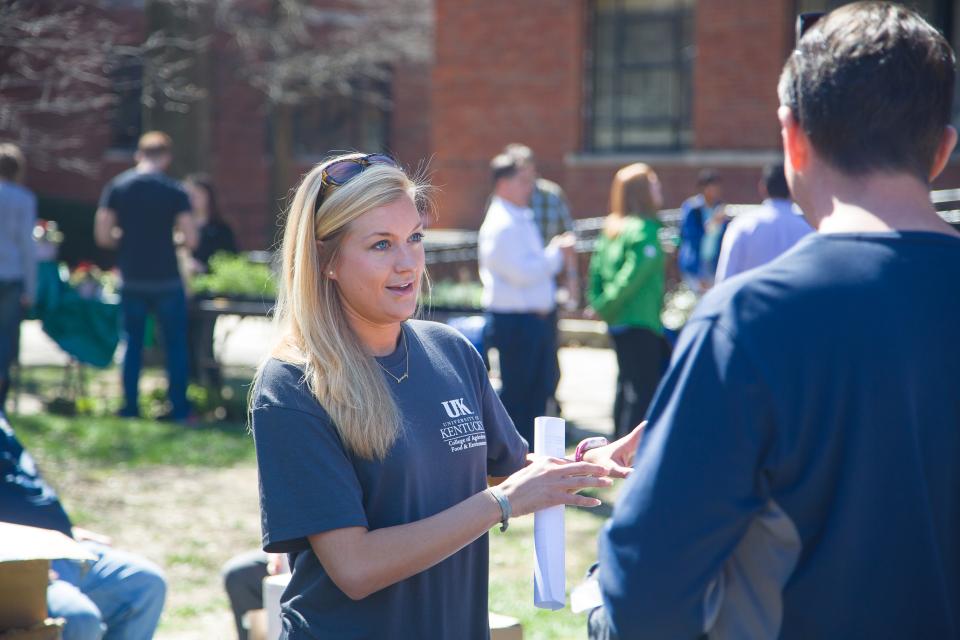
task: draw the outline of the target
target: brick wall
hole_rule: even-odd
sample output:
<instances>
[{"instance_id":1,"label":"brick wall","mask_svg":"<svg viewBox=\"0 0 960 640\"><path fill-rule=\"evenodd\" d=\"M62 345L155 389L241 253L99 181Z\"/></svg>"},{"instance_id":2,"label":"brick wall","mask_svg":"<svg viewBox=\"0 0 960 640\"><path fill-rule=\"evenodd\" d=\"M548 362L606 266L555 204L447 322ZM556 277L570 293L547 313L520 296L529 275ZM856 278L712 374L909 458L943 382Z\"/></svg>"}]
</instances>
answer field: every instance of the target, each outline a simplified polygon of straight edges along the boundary
<instances>
[{"instance_id":1,"label":"brick wall","mask_svg":"<svg viewBox=\"0 0 960 640\"><path fill-rule=\"evenodd\" d=\"M393 83L392 110L390 128L390 144L391 150L402 164L411 170L417 170L422 162L426 161L432 152L431 129L431 94L430 90L431 70L429 64L400 66L395 72Z\"/></svg>"},{"instance_id":2,"label":"brick wall","mask_svg":"<svg viewBox=\"0 0 960 640\"><path fill-rule=\"evenodd\" d=\"M666 206L676 206L695 190L696 173L704 166L716 166L725 181L728 201L747 202L756 200L756 183L763 163L737 158L691 164L686 152L671 155L638 153L594 162L579 154L581 147L584 60L588 4L587 0L547 0L524 4L521 12L508 0L436 0L436 63L433 76L433 142L435 181L441 188L439 226L476 228L482 220L482 208L490 189L486 163L505 143L516 140L530 145L537 152L542 173L565 186L575 217L602 215L607 209L609 186L616 168L638 160L654 165L664 182ZM779 130L776 120L776 79L792 43L793 0L697 0L695 14L697 54L694 66L694 147L688 152L742 150L750 157L773 158L779 147Z\"/></svg>"},{"instance_id":3,"label":"brick wall","mask_svg":"<svg viewBox=\"0 0 960 640\"><path fill-rule=\"evenodd\" d=\"M483 214L482 209L490 189L488 162L507 142L522 142L534 148L543 174L558 180L564 180L563 156L579 146L580 130L583 0L543 0L521 3L510 0L436 0L436 61L433 74L432 99L433 119L431 131L436 185L440 186L440 226L477 228Z\"/></svg>"},{"instance_id":4,"label":"brick wall","mask_svg":"<svg viewBox=\"0 0 960 640\"><path fill-rule=\"evenodd\" d=\"M598 166L575 166L567 170L567 194L574 216L578 218L602 216L609 212L609 194L613 176L621 165L617 163ZM664 208L678 208L686 198L696 193L696 182L699 166L688 166L666 165L651 161L651 165L657 173L663 186ZM755 167L729 166L716 169L723 182L725 200L734 203L749 203L758 201L757 184L760 178L760 169Z\"/></svg>"},{"instance_id":5,"label":"brick wall","mask_svg":"<svg viewBox=\"0 0 960 640\"><path fill-rule=\"evenodd\" d=\"M792 47L793 2L786 0L698 0L695 12L695 38L697 50L694 72L694 146L699 149L770 149L779 146L776 85L783 64Z\"/></svg>"},{"instance_id":6,"label":"brick wall","mask_svg":"<svg viewBox=\"0 0 960 640\"><path fill-rule=\"evenodd\" d=\"M216 188L222 215L234 230L241 249L259 249L267 247L274 237L275 218L278 205L270 202L271 184L271 166L268 154L268 125L267 113L262 94L249 86L241 76L242 68L236 52L226 37L220 36L213 45L210 96L210 153L207 167Z\"/></svg>"},{"instance_id":7,"label":"brick wall","mask_svg":"<svg viewBox=\"0 0 960 640\"><path fill-rule=\"evenodd\" d=\"M428 159L439 194L439 226L478 228L489 191L488 161L508 142L525 142L537 153L541 172L565 187L576 217L600 216L607 211L609 184L618 166L644 160L657 170L665 186L666 207L676 206L694 191L696 173L702 166L716 167L724 178L728 202L749 202L756 199L756 182L763 164L779 151L775 85L783 61L792 46L793 0L697 0L695 14L697 53L694 65L694 147L676 154L632 154L603 158L581 154L585 40L590 0L435 0L435 66L398 68L394 83L390 149L412 169ZM288 190L308 164L291 164L292 176L273 185L270 124L263 99L240 78L243 66L222 33L212 45L207 170L212 174L224 215L236 230L242 248L266 248L275 236L276 214L280 207L271 194ZM109 152L109 114L104 110L95 126L73 121L51 125L50 131L83 131L83 154L100 164L98 175L86 176L51 167L30 166L27 185L42 195L95 203L106 180L132 165L132 154ZM133 38L143 36L142 12L129 12L123 19ZM954 164L936 184L939 189L958 185L960 166Z\"/></svg>"}]
</instances>

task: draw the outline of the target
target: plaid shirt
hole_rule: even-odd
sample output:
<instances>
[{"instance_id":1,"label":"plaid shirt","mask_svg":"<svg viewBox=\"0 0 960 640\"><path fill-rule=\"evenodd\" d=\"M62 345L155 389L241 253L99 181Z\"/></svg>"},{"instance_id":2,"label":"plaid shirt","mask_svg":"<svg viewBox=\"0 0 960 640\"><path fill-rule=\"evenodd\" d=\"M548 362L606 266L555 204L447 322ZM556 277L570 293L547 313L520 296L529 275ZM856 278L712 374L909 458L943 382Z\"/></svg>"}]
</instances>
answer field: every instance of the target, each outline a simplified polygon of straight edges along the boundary
<instances>
[{"instance_id":1,"label":"plaid shirt","mask_svg":"<svg viewBox=\"0 0 960 640\"><path fill-rule=\"evenodd\" d=\"M562 188L554 182L541 178L536 181L536 187L531 198L531 208L534 214L534 221L541 234L545 247L553 237L574 229L573 221Z\"/></svg>"}]
</instances>

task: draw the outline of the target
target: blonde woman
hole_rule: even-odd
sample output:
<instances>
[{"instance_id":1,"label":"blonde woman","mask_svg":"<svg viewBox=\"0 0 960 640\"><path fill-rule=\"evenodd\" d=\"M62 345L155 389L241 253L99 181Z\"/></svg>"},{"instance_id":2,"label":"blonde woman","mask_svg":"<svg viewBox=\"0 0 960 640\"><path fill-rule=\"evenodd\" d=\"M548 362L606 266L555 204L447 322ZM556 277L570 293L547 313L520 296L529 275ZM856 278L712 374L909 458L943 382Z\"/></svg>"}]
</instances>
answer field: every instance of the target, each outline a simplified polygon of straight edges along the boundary
<instances>
[{"instance_id":1,"label":"blonde woman","mask_svg":"<svg viewBox=\"0 0 960 640\"><path fill-rule=\"evenodd\" d=\"M259 368L251 403L260 479L264 550L290 553L293 576L282 600L283 638L487 638L488 528L554 504L596 506L598 500L576 494L582 488L606 486L627 473L639 435L587 452L587 461L527 460L527 449L489 383L480 356L463 337L442 325L412 320L424 271L423 228L420 208L424 192L387 156L351 154L330 159L307 174L298 188L288 214L282 246L282 285L277 312L283 335L270 358ZM505 477L501 484L488 489L488 477Z\"/></svg>"},{"instance_id":2,"label":"blonde woman","mask_svg":"<svg viewBox=\"0 0 960 640\"><path fill-rule=\"evenodd\" d=\"M660 225L655 213L662 207L661 187L656 173L646 164L636 163L622 168L616 174L611 189L611 209L590 262L588 300L595 313L607 323L618 361L618 377L614 411L615 432L618 436L629 433L643 418L659 382L666 350L660 318L664 289L664 256L658 241Z\"/></svg>"}]
</instances>

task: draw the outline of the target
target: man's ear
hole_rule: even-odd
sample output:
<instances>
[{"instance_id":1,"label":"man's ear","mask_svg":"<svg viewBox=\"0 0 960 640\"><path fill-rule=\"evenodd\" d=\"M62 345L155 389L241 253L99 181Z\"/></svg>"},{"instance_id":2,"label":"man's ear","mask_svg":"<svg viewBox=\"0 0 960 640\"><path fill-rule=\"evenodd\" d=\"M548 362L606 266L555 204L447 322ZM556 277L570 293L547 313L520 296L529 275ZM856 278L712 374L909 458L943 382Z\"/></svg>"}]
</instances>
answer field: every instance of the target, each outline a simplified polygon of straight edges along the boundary
<instances>
[{"instance_id":1,"label":"man's ear","mask_svg":"<svg viewBox=\"0 0 960 640\"><path fill-rule=\"evenodd\" d=\"M785 163L792 168L794 173L806 170L809 164L812 150L810 140L801 127L790 107L780 106L777 113L781 126L781 133L784 153Z\"/></svg>"},{"instance_id":2,"label":"man's ear","mask_svg":"<svg viewBox=\"0 0 960 640\"><path fill-rule=\"evenodd\" d=\"M934 161L931 170L929 178L929 182L933 182L945 168L957 143L958 135L956 128L951 125L947 125L944 130L944 133L941 139L934 157Z\"/></svg>"}]
</instances>

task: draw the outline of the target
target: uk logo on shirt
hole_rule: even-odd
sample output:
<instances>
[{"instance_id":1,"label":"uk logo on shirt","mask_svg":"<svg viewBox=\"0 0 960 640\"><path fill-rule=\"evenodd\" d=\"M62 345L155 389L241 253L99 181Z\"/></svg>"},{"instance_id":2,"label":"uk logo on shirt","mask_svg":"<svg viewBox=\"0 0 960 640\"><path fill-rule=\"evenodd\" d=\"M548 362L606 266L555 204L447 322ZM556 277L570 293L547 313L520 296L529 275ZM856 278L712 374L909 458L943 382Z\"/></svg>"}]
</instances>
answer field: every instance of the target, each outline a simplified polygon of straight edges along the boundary
<instances>
[{"instance_id":1,"label":"uk logo on shirt","mask_svg":"<svg viewBox=\"0 0 960 640\"><path fill-rule=\"evenodd\" d=\"M445 414L449 419L441 423L440 434L442 439L450 448L451 453L460 452L477 447L486 446L486 435L483 423L476 414L467 404L463 397L440 402Z\"/></svg>"},{"instance_id":2,"label":"uk logo on shirt","mask_svg":"<svg viewBox=\"0 0 960 640\"><path fill-rule=\"evenodd\" d=\"M473 413L466 405L463 398L460 398L441 402L449 418L457 418L463 415L473 415Z\"/></svg>"}]
</instances>

